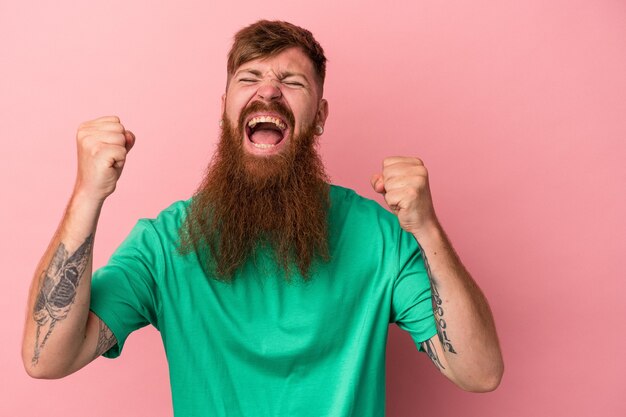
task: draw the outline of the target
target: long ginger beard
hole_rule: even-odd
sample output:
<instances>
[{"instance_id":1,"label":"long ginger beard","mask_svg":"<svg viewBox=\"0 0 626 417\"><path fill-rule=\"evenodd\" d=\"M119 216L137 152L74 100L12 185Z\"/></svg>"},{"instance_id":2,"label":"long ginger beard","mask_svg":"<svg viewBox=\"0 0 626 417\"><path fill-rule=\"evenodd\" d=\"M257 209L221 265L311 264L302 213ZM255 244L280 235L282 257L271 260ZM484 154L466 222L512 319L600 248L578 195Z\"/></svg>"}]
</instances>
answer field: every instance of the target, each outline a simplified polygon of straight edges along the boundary
<instances>
[{"instance_id":1,"label":"long ginger beard","mask_svg":"<svg viewBox=\"0 0 626 417\"><path fill-rule=\"evenodd\" d=\"M294 117L287 108L279 104L267 106L262 103L255 103L241 114L237 128L233 128L226 117L218 147L206 174L189 207L186 220L180 230L181 245L179 249L183 254L195 251L207 275L222 280L230 281L239 268L261 248L269 248L273 253L277 263L289 278L293 266L297 267L302 276L307 280L313 260L329 260L327 217L329 204L328 179L321 160L315 148L314 126L310 126L297 137L283 138L289 142L280 154L268 156L257 156L248 154L243 150L244 120L252 111L265 110L277 112L287 120L293 133Z\"/></svg>"}]
</instances>

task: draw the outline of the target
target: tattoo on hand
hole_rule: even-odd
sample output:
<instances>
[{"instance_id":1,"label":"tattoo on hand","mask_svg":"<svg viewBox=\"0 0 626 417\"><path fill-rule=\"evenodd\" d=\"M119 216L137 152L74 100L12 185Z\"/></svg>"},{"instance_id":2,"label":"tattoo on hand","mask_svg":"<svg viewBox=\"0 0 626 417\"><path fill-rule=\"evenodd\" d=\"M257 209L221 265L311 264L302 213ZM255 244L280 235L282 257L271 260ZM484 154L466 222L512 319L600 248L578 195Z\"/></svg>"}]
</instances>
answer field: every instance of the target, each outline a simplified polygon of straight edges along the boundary
<instances>
[{"instance_id":1,"label":"tattoo on hand","mask_svg":"<svg viewBox=\"0 0 626 417\"><path fill-rule=\"evenodd\" d=\"M43 273L43 282L33 310L33 317L37 324L36 337L32 364L37 365L42 350L46 343L57 322L66 318L75 299L76 291L88 261L93 243L93 235L90 235L73 254L69 256L64 244L60 243L48 267ZM48 329L40 342L41 331L44 327Z\"/></svg>"},{"instance_id":2,"label":"tattoo on hand","mask_svg":"<svg viewBox=\"0 0 626 417\"><path fill-rule=\"evenodd\" d=\"M423 250L420 245L420 248L424 261L427 273L431 283L432 305L435 317L437 328L438 337L444 350L457 355L457 353L450 340L446 331L447 324L444 318L443 300L442 300L438 291L437 285L433 277L428 260Z\"/></svg>"}]
</instances>

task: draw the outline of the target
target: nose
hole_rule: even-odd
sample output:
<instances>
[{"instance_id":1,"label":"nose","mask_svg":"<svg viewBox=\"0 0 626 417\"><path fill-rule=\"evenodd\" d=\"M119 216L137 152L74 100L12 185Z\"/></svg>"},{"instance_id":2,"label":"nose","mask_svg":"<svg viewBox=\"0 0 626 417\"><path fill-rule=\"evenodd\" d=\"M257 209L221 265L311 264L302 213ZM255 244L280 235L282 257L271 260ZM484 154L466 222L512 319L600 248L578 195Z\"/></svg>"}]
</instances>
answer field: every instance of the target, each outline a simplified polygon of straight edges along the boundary
<instances>
[{"instance_id":1,"label":"nose","mask_svg":"<svg viewBox=\"0 0 626 417\"><path fill-rule=\"evenodd\" d=\"M277 83L277 81L273 80L269 80L262 82L257 91L258 96L265 101L270 101L279 99L282 97L282 93Z\"/></svg>"}]
</instances>

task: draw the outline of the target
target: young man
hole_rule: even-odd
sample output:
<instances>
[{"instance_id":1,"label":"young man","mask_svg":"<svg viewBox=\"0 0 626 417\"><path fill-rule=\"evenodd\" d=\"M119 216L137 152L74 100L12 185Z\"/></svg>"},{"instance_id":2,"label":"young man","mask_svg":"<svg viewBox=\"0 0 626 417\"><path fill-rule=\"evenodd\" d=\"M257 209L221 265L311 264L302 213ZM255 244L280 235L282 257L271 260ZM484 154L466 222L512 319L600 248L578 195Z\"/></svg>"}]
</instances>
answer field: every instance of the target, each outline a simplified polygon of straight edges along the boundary
<instances>
[{"instance_id":1,"label":"young man","mask_svg":"<svg viewBox=\"0 0 626 417\"><path fill-rule=\"evenodd\" d=\"M323 134L329 106L323 96L326 58L310 32L286 22L260 21L238 32L228 58L228 82L222 100L221 140L207 175L192 199L172 205L153 220L140 220L106 266L91 275L92 249L99 213L107 196L113 192L136 137L114 115L83 123L77 133L79 168L75 188L60 226L40 264L31 289L22 356L28 374L38 378L59 378L78 370L98 356L118 356L129 333L150 323L161 331L169 365L175 414L182 416L378 416L384 414L385 352L388 325L392 321L407 331L444 375L466 391L494 390L502 377L503 364L491 313L485 299L455 253L434 213L426 169L420 159L407 157L385 158L382 171L371 178L372 188L383 195L392 213L344 188L329 184L315 147L317 137Z\"/></svg>"}]
</instances>

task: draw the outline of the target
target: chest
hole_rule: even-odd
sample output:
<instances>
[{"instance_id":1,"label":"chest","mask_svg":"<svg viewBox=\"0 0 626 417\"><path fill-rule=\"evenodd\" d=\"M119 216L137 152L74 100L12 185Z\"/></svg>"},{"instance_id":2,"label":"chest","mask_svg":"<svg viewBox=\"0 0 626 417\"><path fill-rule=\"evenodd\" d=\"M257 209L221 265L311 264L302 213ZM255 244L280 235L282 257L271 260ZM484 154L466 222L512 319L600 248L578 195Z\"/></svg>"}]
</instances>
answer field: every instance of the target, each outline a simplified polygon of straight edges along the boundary
<instances>
[{"instance_id":1,"label":"chest","mask_svg":"<svg viewBox=\"0 0 626 417\"><path fill-rule=\"evenodd\" d=\"M227 283L206 278L200 271L171 277L170 288L163 297L160 327L167 351L183 352L187 355L210 352L212 357L225 357L237 351L237 357L258 360L264 363L288 363L296 360L305 362L319 360L339 352L360 339L365 329L376 328L387 329L391 288L374 271L362 265L348 273L345 269L339 272L331 265L322 266L310 280L294 279L289 281L280 273L274 274L256 265L249 266L233 282Z\"/></svg>"}]
</instances>

